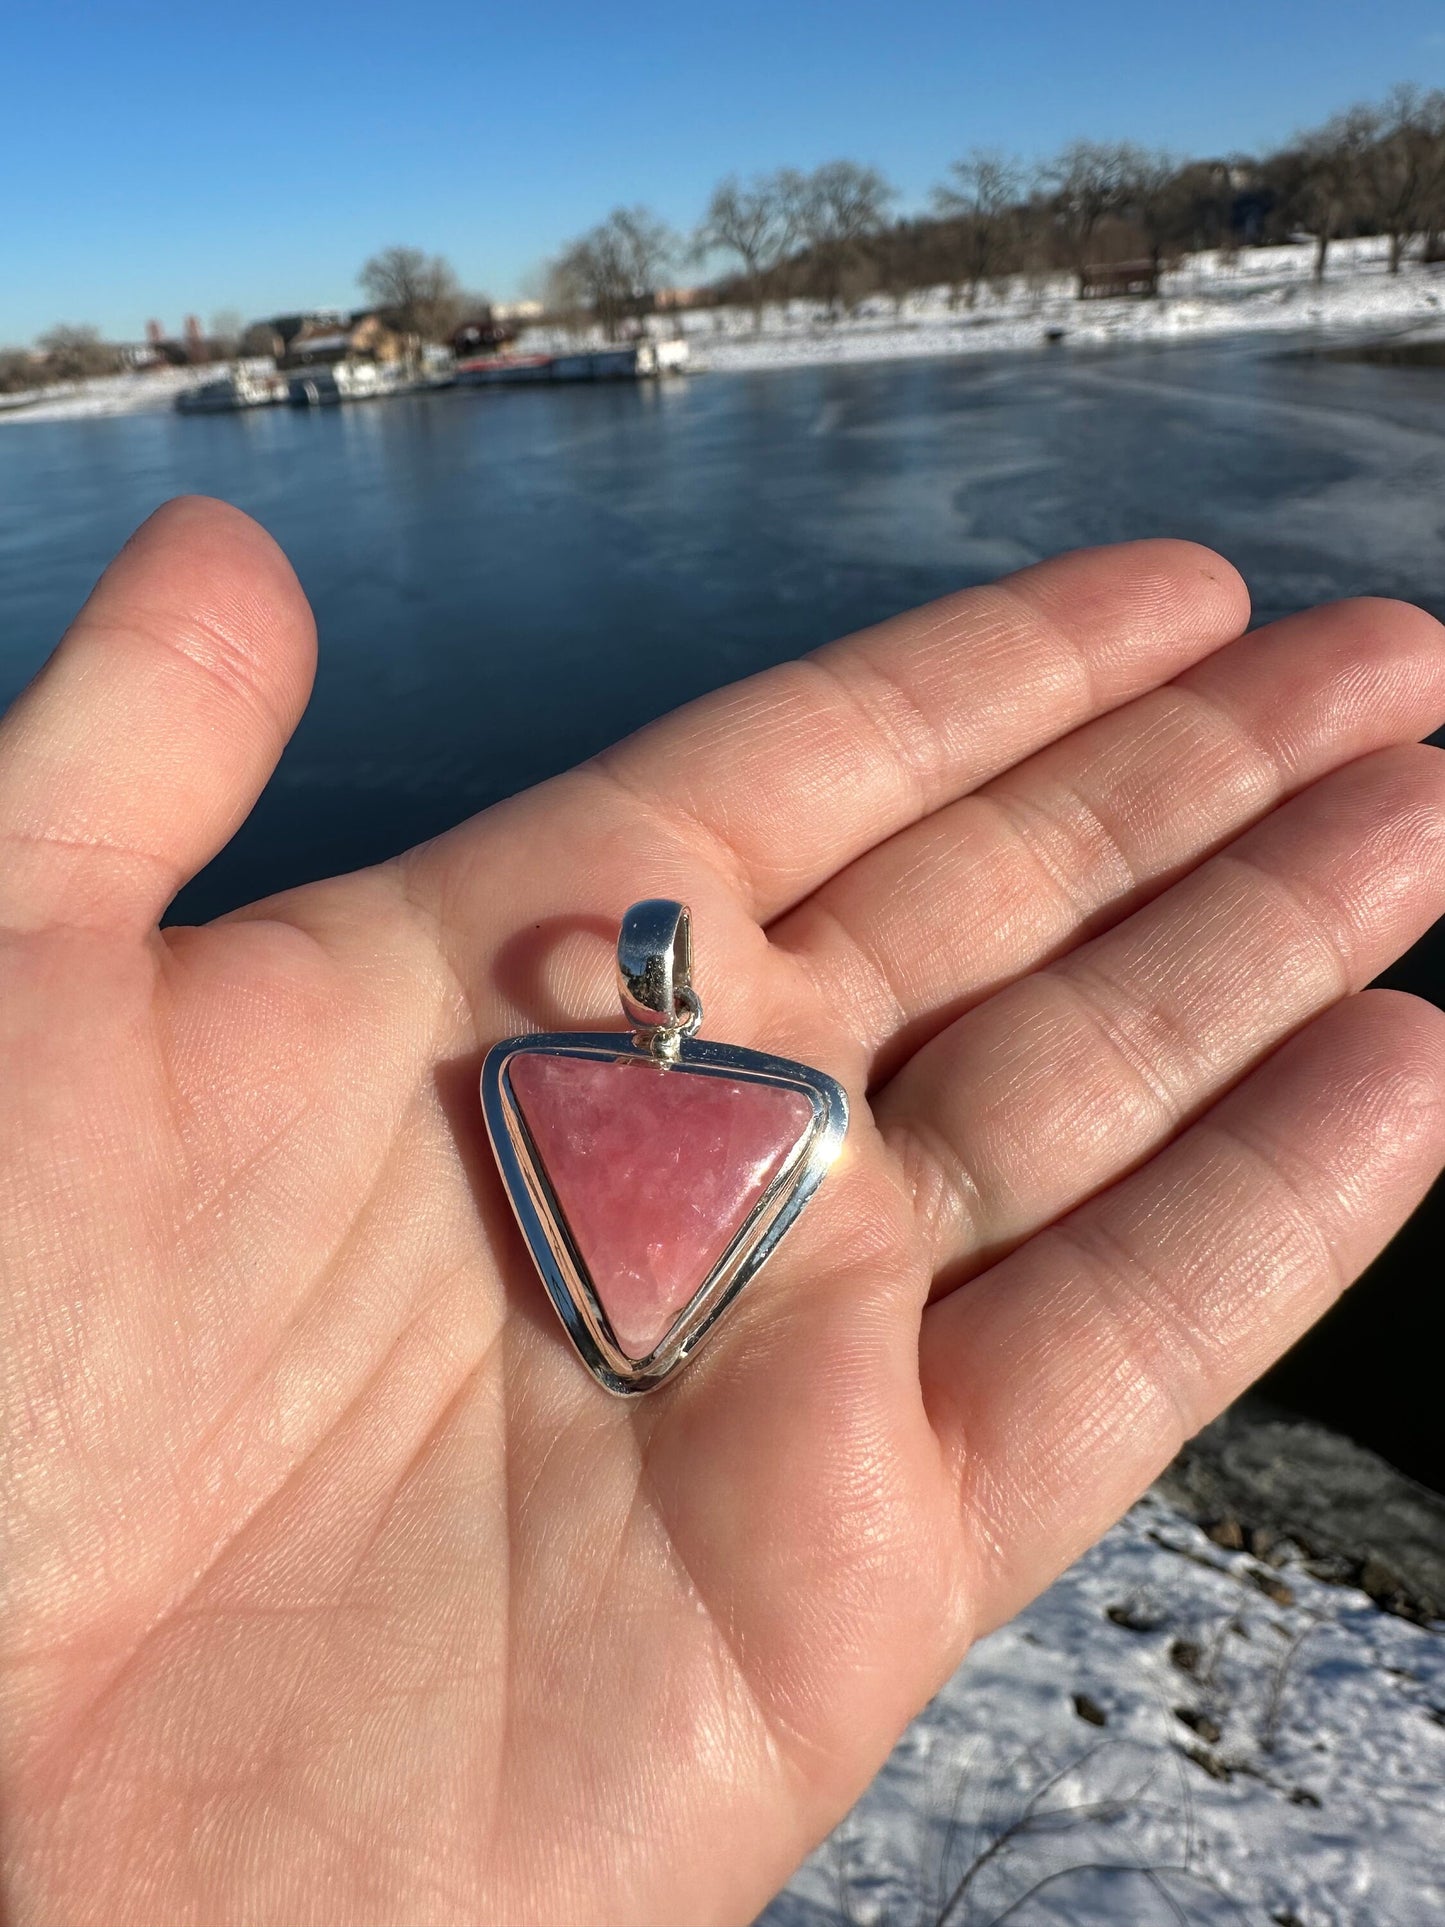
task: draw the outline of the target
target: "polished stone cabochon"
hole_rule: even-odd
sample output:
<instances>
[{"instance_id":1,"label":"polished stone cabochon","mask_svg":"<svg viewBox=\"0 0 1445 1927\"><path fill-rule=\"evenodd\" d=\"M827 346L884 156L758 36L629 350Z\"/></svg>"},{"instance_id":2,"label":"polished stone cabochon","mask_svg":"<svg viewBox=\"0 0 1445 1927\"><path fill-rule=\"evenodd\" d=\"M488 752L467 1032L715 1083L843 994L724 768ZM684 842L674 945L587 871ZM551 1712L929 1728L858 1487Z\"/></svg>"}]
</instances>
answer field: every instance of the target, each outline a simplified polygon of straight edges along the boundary
<instances>
[{"instance_id":1,"label":"polished stone cabochon","mask_svg":"<svg viewBox=\"0 0 1445 1927\"><path fill-rule=\"evenodd\" d=\"M814 1104L800 1089L655 1065L641 1059L608 1059L523 1052L507 1067L511 1089L542 1167L619 1345L631 1359L650 1354L720 1260L737 1232L814 1123Z\"/></svg>"}]
</instances>

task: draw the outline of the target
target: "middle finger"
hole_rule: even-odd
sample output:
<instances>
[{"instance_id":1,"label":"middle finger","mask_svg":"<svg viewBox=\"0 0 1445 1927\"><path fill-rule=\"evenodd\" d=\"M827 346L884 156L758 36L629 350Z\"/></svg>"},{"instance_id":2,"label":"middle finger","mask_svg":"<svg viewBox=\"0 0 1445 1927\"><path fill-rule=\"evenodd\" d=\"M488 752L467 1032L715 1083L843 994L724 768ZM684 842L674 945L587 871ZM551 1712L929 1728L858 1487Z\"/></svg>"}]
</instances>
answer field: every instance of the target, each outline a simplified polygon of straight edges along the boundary
<instances>
[{"instance_id":1,"label":"middle finger","mask_svg":"<svg viewBox=\"0 0 1445 1927\"><path fill-rule=\"evenodd\" d=\"M872 849L769 930L774 943L800 960L829 1003L863 1042L873 1085L882 1084L915 1050L981 998L1121 919L1285 798L1349 759L1427 734L1445 713L1445 649L1439 624L1422 611L1400 603L1356 600L1287 619L1229 645L1179 678L1070 734L982 788Z\"/></svg>"}]
</instances>

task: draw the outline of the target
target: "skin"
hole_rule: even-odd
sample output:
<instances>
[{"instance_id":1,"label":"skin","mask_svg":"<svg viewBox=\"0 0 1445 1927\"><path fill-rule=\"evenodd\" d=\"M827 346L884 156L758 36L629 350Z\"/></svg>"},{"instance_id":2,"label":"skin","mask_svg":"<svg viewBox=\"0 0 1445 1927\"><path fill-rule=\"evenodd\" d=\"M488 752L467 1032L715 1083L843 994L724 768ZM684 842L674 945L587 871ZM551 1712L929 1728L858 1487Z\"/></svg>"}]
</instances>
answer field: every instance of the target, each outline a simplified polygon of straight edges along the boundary
<instances>
[{"instance_id":1,"label":"skin","mask_svg":"<svg viewBox=\"0 0 1445 1927\"><path fill-rule=\"evenodd\" d=\"M0 1839L13 1921L82 1924L746 1922L852 1801L972 1639L1012 1615L1114 1520L1178 1448L1318 1316L1411 1211L1445 1157L1445 1017L1416 999L1361 988L1440 914L1445 897L1445 762L1415 741L1445 717L1442 631L1417 609L1368 601L1319 610L1246 636L1247 594L1227 562L1189 544L1157 541L1065 557L905 616L692 705L588 764L383 867L287 894L200 929L156 928L167 901L245 817L306 701L315 653L312 618L279 550L237 511L194 499L163 508L121 554L0 735L0 1255ZM691 901L709 1036L802 1058L846 1082L855 1122L826 1186L693 1366L650 1399L614 1400L577 1365L529 1264L486 1150L475 1086L485 1046L520 1029L611 1025L616 918L643 894Z\"/></svg>"}]
</instances>

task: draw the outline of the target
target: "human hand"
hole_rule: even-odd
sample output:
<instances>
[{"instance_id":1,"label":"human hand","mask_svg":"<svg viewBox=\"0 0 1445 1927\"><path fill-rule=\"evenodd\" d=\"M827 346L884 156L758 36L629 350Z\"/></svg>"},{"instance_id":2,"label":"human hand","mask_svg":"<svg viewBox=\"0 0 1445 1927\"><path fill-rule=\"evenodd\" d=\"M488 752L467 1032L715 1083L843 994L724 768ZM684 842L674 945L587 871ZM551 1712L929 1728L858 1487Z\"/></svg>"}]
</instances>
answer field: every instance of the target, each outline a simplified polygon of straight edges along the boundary
<instances>
[{"instance_id":1,"label":"human hand","mask_svg":"<svg viewBox=\"0 0 1445 1927\"><path fill-rule=\"evenodd\" d=\"M293 892L200 929L156 929L168 900L244 818L307 699L311 618L280 552L235 510L193 500L163 509L127 547L0 735L0 934L3 1480L0 1484L0 1825L16 1921L221 1924L745 1921L848 1806L974 1637L1013 1613L1114 1520L1174 1452L1319 1314L1420 1198L1442 1158L1445 1017L1410 997L1359 990L1441 912L1445 883L1445 764L1417 739L1445 715L1442 632L1418 610L1371 602L1314 611L1245 638L1246 594L1226 562L1183 543L1148 543L1066 557L934 605L703 700L587 764L378 869ZM487 1153L475 1082L485 1046L519 1029L609 1026L616 919L645 894L691 903L710 1036L815 1063L847 1084L854 1123L825 1187L694 1364L655 1397L612 1399L578 1365L526 1255Z\"/></svg>"}]
</instances>

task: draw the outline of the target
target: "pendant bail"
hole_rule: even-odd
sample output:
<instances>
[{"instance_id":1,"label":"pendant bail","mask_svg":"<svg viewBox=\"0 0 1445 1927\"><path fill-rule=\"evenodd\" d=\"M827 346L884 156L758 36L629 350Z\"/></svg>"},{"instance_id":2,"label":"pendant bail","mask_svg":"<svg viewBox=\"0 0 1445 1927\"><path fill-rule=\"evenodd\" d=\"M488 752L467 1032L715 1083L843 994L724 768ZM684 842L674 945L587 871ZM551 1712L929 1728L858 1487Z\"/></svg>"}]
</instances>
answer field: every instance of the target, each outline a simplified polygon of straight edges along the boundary
<instances>
[{"instance_id":1,"label":"pendant bail","mask_svg":"<svg viewBox=\"0 0 1445 1927\"><path fill-rule=\"evenodd\" d=\"M623 1011L639 1042L662 1064L678 1061L682 1039L695 1033L702 1020L702 1003L692 987L691 915L688 905L668 899L646 899L631 905L621 921L617 944L617 980Z\"/></svg>"}]
</instances>

